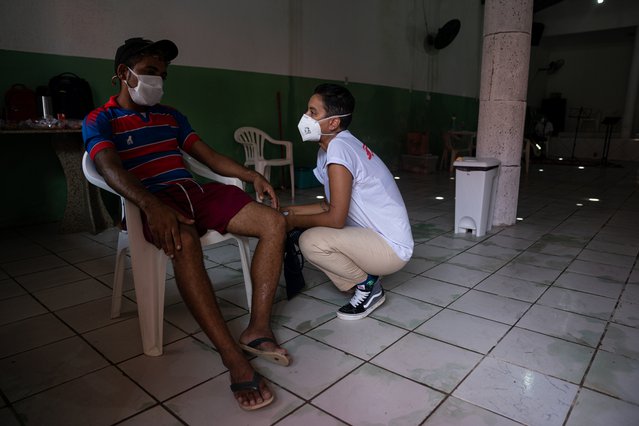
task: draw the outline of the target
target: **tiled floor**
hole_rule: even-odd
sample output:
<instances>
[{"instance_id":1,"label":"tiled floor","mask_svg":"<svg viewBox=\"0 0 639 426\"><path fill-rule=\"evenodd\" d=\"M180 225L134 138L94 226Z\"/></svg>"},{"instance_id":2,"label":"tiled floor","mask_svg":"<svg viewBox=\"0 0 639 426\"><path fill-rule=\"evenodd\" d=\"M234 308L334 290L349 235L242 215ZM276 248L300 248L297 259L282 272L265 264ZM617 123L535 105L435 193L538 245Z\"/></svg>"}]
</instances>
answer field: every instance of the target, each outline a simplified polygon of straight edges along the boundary
<instances>
[{"instance_id":1,"label":"tiled floor","mask_svg":"<svg viewBox=\"0 0 639 426\"><path fill-rule=\"evenodd\" d=\"M231 397L228 375L217 354L181 302L172 279L167 280L163 357L142 356L130 271L122 318L109 320L110 290L117 233L59 235L54 225L4 230L0 239L0 425L174 425L334 425L338 424L453 425L639 425L639 220L639 184L636 163L619 167L599 168L550 165L532 167L530 175L522 179L518 210L521 220L514 226L493 230L483 238L453 234L455 182L446 174L402 175L399 182L412 220L416 245L414 257L402 271L383 279L388 301L369 318L351 322L337 320L335 310L347 300L316 270L306 268L307 291L288 302L280 291L273 315L276 335L294 357L293 365L284 368L255 359L254 366L271 381L278 398L272 406L255 412L242 412ZM207 264L231 330L237 335L248 321L237 249L218 247L206 251ZM298 192L299 202L315 197L317 189Z\"/></svg>"}]
</instances>

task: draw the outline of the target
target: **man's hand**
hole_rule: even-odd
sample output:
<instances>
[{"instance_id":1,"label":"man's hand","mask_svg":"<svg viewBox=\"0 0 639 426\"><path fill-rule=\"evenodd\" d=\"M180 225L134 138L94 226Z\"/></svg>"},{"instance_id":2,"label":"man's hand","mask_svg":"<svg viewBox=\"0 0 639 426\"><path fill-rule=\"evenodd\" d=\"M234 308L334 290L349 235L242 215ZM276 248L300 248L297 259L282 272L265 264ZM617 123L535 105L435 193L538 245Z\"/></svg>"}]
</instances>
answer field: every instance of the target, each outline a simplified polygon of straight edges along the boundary
<instances>
[{"instance_id":1,"label":"man's hand","mask_svg":"<svg viewBox=\"0 0 639 426\"><path fill-rule=\"evenodd\" d=\"M194 221L171 208L158 200L152 203L143 210L147 218L147 222L153 238L153 242L158 249L162 249L169 258L174 258L175 252L181 250L182 246L179 227L180 223L188 225L192 225Z\"/></svg>"},{"instance_id":2,"label":"man's hand","mask_svg":"<svg viewBox=\"0 0 639 426\"><path fill-rule=\"evenodd\" d=\"M274 190L268 181L260 174L256 172L256 176L253 182L253 186L256 192L256 195L259 201L262 202L264 198L264 193L271 197L271 207L279 210L279 201L277 196Z\"/></svg>"}]
</instances>

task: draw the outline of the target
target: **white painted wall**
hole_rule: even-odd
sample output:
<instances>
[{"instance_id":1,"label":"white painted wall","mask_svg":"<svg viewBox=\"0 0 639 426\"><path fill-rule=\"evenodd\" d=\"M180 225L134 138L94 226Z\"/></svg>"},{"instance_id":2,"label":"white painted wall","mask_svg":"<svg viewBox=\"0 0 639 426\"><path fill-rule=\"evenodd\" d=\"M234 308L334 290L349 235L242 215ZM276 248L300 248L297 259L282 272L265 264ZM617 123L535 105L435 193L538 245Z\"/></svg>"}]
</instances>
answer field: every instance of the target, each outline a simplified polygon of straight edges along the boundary
<instances>
[{"instance_id":1,"label":"white painted wall","mask_svg":"<svg viewBox=\"0 0 639 426\"><path fill-rule=\"evenodd\" d=\"M140 35L152 39L168 38L174 40L181 51L174 64L340 80L437 92L472 97L478 97L481 29L483 8L478 0L327 0L320 2L305 0L236 0L232 1L174 0L112 0L98 2L94 0L0 0L0 49L108 59L113 58L116 48L127 38ZM424 9L433 32L451 18L459 18L462 23L460 34L450 46L434 55L423 52L423 40L425 36Z\"/></svg>"},{"instance_id":2,"label":"white painted wall","mask_svg":"<svg viewBox=\"0 0 639 426\"><path fill-rule=\"evenodd\" d=\"M603 4L597 5L595 0L562 0L562 1L535 14L534 21L543 23L545 27L543 36L551 36L581 33L627 27L634 27L639 25L639 0L605 0Z\"/></svg>"}]
</instances>

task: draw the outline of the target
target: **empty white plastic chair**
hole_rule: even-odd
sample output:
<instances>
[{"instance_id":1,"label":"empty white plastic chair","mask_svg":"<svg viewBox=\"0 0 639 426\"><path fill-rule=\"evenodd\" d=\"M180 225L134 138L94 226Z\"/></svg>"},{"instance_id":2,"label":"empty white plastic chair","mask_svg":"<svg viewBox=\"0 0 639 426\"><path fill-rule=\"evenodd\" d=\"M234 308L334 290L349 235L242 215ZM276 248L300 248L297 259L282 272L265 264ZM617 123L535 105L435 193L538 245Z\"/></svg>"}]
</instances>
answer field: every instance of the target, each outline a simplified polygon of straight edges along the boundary
<instances>
[{"instance_id":1,"label":"empty white plastic chair","mask_svg":"<svg viewBox=\"0 0 639 426\"><path fill-rule=\"evenodd\" d=\"M163 324L164 302L167 257L163 251L147 241L144 236L140 211L136 205L125 198L121 198L128 230L119 233L113 288L111 317L118 317L120 313L126 250L130 250L141 334L144 353L151 356L160 356L163 351ZM200 240L203 247L232 239L236 240L239 248L249 310L251 309L252 285L250 271L251 258L248 238L228 233L222 234L210 229ZM182 152L187 167L194 173L217 182L234 185L244 189L241 180L218 175L186 153ZM82 162L83 172L90 183L118 195L104 180L97 170L87 153L85 153Z\"/></svg>"},{"instance_id":2,"label":"empty white plastic chair","mask_svg":"<svg viewBox=\"0 0 639 426\"><path fill-rule=\"evenodd\" d=\"M289 141L275 140L261 130L253 127L239 127L234 134L234 139L243 146L245 154L245 166L253 166L257 172L265 176L266 179L270 181L270 170L272 166L284 166L288 165L290 168L291 198L294 199L294 173L293 150L293 144ZM267 142L285 147L285 157L268 159L264 157L264 150L265 142Z\"/></svg>"}]
</instances>

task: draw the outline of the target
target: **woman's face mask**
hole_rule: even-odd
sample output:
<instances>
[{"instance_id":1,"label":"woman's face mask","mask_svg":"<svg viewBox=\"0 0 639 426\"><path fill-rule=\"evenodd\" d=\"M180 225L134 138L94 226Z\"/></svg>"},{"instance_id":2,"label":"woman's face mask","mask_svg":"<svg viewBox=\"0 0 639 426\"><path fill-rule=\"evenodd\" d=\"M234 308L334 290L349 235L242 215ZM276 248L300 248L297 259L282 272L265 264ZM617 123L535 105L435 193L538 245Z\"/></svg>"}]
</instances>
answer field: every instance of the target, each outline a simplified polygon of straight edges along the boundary
<instances>
[{"instance_id":1,"label":"woman's face mask","mask_svg":"<svg viewBox=\"0 0 639 426\"><path fill-rule=\"evenodd\" d=\"M145 106L153 106L160 102L163 95L163 80L161 76L143 75L137 75L134 71L129 68L130 72L137 77L138 81L137 87L131 88L125 79L125 84L127 85L129 93L134 103Z\"/></svg>"},{"instance_id":2,"label":"woman's face mask","mask_svg":"<svg viewBox=\"0 0 639 426\"><path fill-rule=\"evenodd\" d=\"M336 133L322 133L319 122L330 119L336 117L342 117L350 115L350 113L348 114L336 115L323 118L319 120L316 120L304 113L298 124L298 129L303 141L309 141L316 142L320 141L321 135L333 135Z\"/></svg>"}]
</instances>

